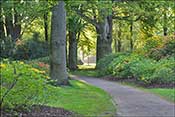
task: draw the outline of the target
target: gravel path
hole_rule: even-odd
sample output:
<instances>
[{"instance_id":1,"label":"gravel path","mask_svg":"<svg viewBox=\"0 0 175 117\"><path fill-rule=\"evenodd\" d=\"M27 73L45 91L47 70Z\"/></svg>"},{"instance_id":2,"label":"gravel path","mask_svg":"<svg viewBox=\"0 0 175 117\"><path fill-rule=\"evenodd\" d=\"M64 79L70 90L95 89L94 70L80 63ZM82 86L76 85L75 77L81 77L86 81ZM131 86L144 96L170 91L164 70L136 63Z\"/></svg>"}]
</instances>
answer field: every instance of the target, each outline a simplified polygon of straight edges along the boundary
<instances>
[{"instance_id":1,"label":"gravel path","mask_svg":"<svg viewBox=\"0 0 175 117\"><path fill-rule=\"evenodd\" d=\"M162 99L159 97L153 94L149 93L143 91L129 86L125 86L118 83L104 80L95 78L85 77L73 76L74 78L83 80L90 84L94 85L103 89L109 93L113 98L117 106L118 111L117 113L118 117L175 117L175 104L174 104Z\"/></svg>"}]
</instances>

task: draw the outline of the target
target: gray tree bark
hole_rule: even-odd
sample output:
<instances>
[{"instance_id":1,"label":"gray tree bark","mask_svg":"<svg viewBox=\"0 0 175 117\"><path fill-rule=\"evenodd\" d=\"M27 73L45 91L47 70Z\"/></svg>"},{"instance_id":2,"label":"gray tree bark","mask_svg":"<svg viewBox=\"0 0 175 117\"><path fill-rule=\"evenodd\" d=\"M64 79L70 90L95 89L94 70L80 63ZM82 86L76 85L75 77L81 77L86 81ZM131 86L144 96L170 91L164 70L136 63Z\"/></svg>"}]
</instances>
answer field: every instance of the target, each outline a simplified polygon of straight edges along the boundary
<instances>
[{"instance_id":1,"label":"gray tree bark","mask_svg":"<svg viewBox=\"0 0 175 117\"><path fill-rule=\"evenodd\" d=\"M70 31L69 32L69 57L68 58L69 62L68 66L70 70L76 70L77 68L77 45L76 32Z\"/></svg>"},{"instance_id":2,"label":"gray tree bark","mask_svg":"<svg viewBox=\"0 0 175 117\"><path fill-rule=\"evenodd\" d=\"M97 35L97 46L96 50L97 54L95 55L97 55L96 60L97 58L97 62L102 58L107 55L111 53L112 53L112 46L111 48L112 40L112 16L108 16L104 18L103 22L99 22L96 27ZM97 67L98 69L98 66Z\"/></svg>"},{"instance_id":3,"label":"gray tree bark","mask_svg":"<svg viewBox=\"0 0 175 117\"><path fill-rule=\"evenodd\" d=\"M66 14L65 7L64 9L65 3L62 1L60 1L59 4L54 7L53 8L52 13L51 36L51 53L50 57L51 63L51 72L50 74L52 79L57 81L57 85L67 85L68 83L68 76L66 68L66 47L65 49L66 43Z\"/></svg>"},{"instance_id":4,"label":"gray tree bark","mask_svg":"<svg viewBox=\"0 0 175 117\"><path fill-rule=\"evenodd\" d=\"M95 15L93 19L92 19L81 12L76 10L77 14L79 15L85 20L90 23L94 26L95 26L97 34L97 39L96 56L96 61L97 63L100 59L109 54L112 53L112 46L111 48L112 40L112 15L108 15L104 13L108 9L102 9L99 13L100 18L96 19L96 17ZM98 66L95 67L98 68Z\"/></svg>"}]
</instances>

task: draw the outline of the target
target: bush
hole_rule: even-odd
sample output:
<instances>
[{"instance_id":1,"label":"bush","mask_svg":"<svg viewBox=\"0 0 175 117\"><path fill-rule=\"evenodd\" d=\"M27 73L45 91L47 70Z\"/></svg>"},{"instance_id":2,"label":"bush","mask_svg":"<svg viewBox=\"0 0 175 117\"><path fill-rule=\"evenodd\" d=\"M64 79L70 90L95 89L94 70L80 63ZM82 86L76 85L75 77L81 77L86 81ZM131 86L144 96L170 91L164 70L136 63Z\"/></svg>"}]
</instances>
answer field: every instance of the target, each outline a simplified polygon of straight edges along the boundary
<instances>
[{"instance_id":1,"label":"bush","mask_svg":"<svg viewBox=\"0 0 175 117\"><path fill-rule=\"evenodd\" d=\"M158 61L136 54L125 53L122 53L118 54L114 54L113 56L111 55L104 58L97 64L102 67L99 71L99 74L105 75L109 75L110 74L116 77L117 78L127 79L130 78L134 78L139 82L145 84L162 84L173 83L175 80L175 58L171 57L171 58L160 59L162 60ZM110 61L106 59L108 59L109 59L110 57ZM108 61L106 63L105 60L106 60Z\"/></svg>"},{"instance_id":2,"label":"bush","mask_svg":"<svg viewBox=\"0 0 175 117\"><path fill-rule=\"evenodd\" d=\"M171 83L175 83L175 58L172 57L170 58L163 59L158 62L157 61L157 65L155 71L151 77L150 80L151 78L153 83L154 82L161 84L167 83L165 84Z\"/></svg>"},{"instance_id":3,"label":"bush","mask_svg":"<svg viewBox=\"0 0 175 117\"><path fill-rule=\"evenodd\" d=\"M98 64L97 62L98 72L99 70L98 74L101 76L108 74L109 74L107 71L107 69L108 65L112 62L110 61L114 61L112 60L118 56L118 54L111 54L99 60Z\"/></svg>"},{"instance_id":4,"label":"bush","mask_svg":"<svg viewBox=\"0 0 175 117\"><path fill-rule=\"evenodd\" d=\"M49 78L45 71L40 70L33 67L20 61L13 61L11 62L7 60L2 60L4 61L0 64L1 72L1 92L0 96L1 100L1 108L6 109L6 108L15 109L19 109L29 107L33 105L34 104L36 104L44 102L43 98L40 98L39 95L41 96L43 95L44 97L44 91L45 87L46 79Z\"/></svg>"},{"instance_id":5,"label":"bush","mask_svg":"<svg viewBox=\"0 0 175 117\"><path fill-rule=\"evenodd\" d=\"M152 58L156 60L159 60L163 58L171 57L175 57L175 40L173 39L169 40L167 40L167 41L164 45L164 46L151 49L148 53L148 55L151 59Z\"/></svg>"},{"instance_id":6,"label":"bush","mask_svg":"<svg viewBox=\"0 0 175 117\"><path fill-rule=\"evenodd\" d=\"M6 58L11 57L11 56L13 52L13 50L15 46L15 44L10 37L5 37L7 38L0 39L0 58Z\"/></svg>"},{"instance_id":7,"label":"bush","mask_svg":"<svg viewBox=\"0 0 175 117\"><path fill-rule=\"evenodd\" d=\"M31 60L34 62L42 62L46 64L50 64L50 59L47 55L47 57L43 57Z\"/></svg>"},{"instance_id":8,"label":"bush","mask_svg":"<svg viewBox=\"0 0 175 117\"><path fill-rule=\"evenodd\" d=\"M25 59L34 59L36 58L48 56L49 51L48 49L48 45L47 43L42 41L29 39L30 40L27 40L20 43L22 44L17 45L15 53L13 58L18 59L16 60Z\"/></svg>"},{"instance_id":9,"label":"bush","mask_svg":"<svg viewBox=\"0 0 175 117\"><path fill-rule=\"evenodd\" d=\"M135 64L132 64L130 67L132 73L135 78L139 81L145 84L151 84L152 82L150 78L154 72L156 68L156 61L155 61L151 59L146 58L142 58L141 60L135 62Z\"/></svg>"},{"instance_id":10,"label":"bush","mask_svg":"<svg viewBox=\"0 0 175 117\"><path fill-rule=\"evenodd\" d=\"M49 55L49 47L48 43L43 41L39 39L40 37L39 38L39 33L35 32L33 33L33 37L28 39L22 40L13 41L10 37L7 37L3 39L0 39L0 49L1 51L0 56L1 60L3 58L12 58L16 60L24 60L33 59L41 57L44 57Z\"/></svg>"}]
</instances>

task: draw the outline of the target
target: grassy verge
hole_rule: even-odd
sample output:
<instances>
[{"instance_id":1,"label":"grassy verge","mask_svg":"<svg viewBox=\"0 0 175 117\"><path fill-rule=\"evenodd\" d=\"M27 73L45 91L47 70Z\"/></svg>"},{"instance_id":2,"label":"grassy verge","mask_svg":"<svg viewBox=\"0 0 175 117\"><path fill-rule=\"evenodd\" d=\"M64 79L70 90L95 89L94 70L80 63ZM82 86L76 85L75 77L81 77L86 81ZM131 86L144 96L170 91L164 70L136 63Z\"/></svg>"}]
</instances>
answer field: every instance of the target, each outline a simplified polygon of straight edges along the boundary
<instances>
[{"instance_id":1,"label":"grassy verge","mask_svg":"<svg viewBox=\"0 0 175 117\"><path fill-rule=\"evenodd\" d=\"M71 71L70 74L84 76L94 77L98 77L98 74L96 70L95 71L95 66L93 65L79 65L78 67L79 69L75 71Z\"/></svg>"},{"instance_id":2,"label":"grassy verge","mask_svg":"<svg viewBox=\"0 0 175 117\"><path fill-rule=\"evenodd\" d=\"M171 102L174 102L175 104L175 89L171 88L149 88L141 87L135 84L136 83L129 82L131 83L125 82L123 82L120 84L127 85L137 88L138 88L145 91L156 94L157 95ZM89 76L94 77L99 77L97 71L95 69L91 69L94 67L90 66L92 67L88 66L90 67L86 66L79 66L80 68L79 70L72 72L71 73L75 75Z\"/></svg>"},{"instance_id":3,"label":"grassy verge","mask_svg":"<svg viewBox=\"0 0 175 117\"><path fill-rule=\"evenodd\" d=\"M111 100L111 97L104 91L100 89L95 87L76 80L70 80L71 86L57 87L50 86L48 89L49 95L47 98L47 104L48 106L57 107L62 107L66 109L70 110L85 116L97 116L104 115L105 113L109 113L105 115L106 117L113 116L115 113L115 108Z\"/></svg>"},{"instance_id":4,"label":"grassy verge","mask_svg":"<svg viewBox=\"0 0 175 117\"><path fill-rule=\"evenodd\" d=\"M175 104L175 89L173 88L147 88L139 86L136 84L135 83L121 82L121 84L126 85L132 86L133 87L138 88L147 92L149 92L157 95L164 99L168 100L166 101L174 102Z\"/></svg>"},{"instance_id":5,"label":"grassy verge","mask_svg":"<svg viewBox=\"0 0 175 117\"><path fill-rule=\"evenodd\" d=\"M8 86L11 86L11 84L15 83L14 78L18 79L17 83L4 99L3 105L4 109L8 109L10 110L18 107L16 106L21 105L21 108L17 108L22 111L24 103L26 108L32 105L45 105L53 107L61 107L79 114L83 116L95 116L95 117L103 115L106 117L114 116L116 111L115 107L112 102L112 99L108 93L107 93L103 90L96 87L77 80L70 80L71 85L67 86L62 86L58 87L51 85L47 83L48 79L50 79L49 74L49 65L41 62L35 61L27 61L27 64L21 61L13 61L5 60L0 64L1 72L1 76L2 78L0 98L2 98L2 95L6 94L6 91L8 91Z\"/></svg>"},{"instance_id":6,"label":"grassy verge","mask_svg":"<svg viewBox=\"0 0 175 117\"><path fill-rule=\"evenodd\" d=\"M167 100L175 103L175 89L161 88L153 88L151 89L145 89L145 90L153 93L158 95Z\"/></svg>"}]
</instances>

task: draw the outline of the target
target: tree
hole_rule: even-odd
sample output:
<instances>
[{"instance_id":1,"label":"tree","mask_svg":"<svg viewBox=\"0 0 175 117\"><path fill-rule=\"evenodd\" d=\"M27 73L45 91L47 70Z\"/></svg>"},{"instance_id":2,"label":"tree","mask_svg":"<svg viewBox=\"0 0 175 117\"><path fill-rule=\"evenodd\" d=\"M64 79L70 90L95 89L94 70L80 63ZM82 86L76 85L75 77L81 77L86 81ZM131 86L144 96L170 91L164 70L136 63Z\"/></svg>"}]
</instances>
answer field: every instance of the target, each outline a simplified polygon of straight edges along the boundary
<instances>
[{"instance_id":1,"label":"tree","mask_svg":"<svg viewBox=\"0 0 175 117\"><path fill-rule=\"evenodd\" d=\"M64 7L65 5L64 1L60 1L58 5L54 6L52 12L51 29L51 53L50 57L51 63L51 72L50 74L52 79L55 80L57 85L67 85L68 83L68 76L66 68L66 34L66 12Z\"/></svg>"},{"instance_id":2,"label":"tree","mask_svg":"<svg viewBox=\"0 0 175 117\"><path fill-rule=\"evenodd\" d=\"M44 27L45 33L44 31L45 35L45 41L48 42L48 12L44 13L44 17L43 15L44 21Z\"/></svg>"},{"instance_id":3,"label":"tree","mask_svg":"<svg viewBox=\"0 0 175 117\"><path fill-rule=\"evenodd\" d=\"M97 35L97 39L96 56L97 62L102 58L108 54L110 54L112 51L111 45L112 43L112 11L111 13L112 7L112 2L110 1L93 1L95 2L89 1L91 2L83 1L85 2L81 2L81 4L77 7L73 6L73 10L79 15L86 21L89 23L90 23L95 27ZM80 7L82 8L80 9L76 9Z\"/></svg>"},{"instance_id":4,"label":"tree","mask_svg":"<svg viewBox=\"0 0 175 117\"><path fill-rule=\"evenodd\" d=\"M77 57L78 43L80 35L80 33L86 24L82 22L81 18L75 14L71 14L70 12L68 20L68 27L69 43L69 52L68 56L69 54L68 61L68 66L70 70L76 70L77 68Z\"/></svg>"}]
</instances>

